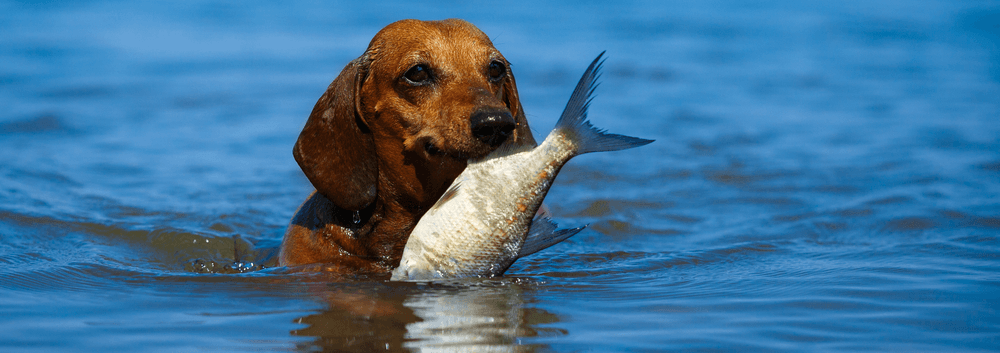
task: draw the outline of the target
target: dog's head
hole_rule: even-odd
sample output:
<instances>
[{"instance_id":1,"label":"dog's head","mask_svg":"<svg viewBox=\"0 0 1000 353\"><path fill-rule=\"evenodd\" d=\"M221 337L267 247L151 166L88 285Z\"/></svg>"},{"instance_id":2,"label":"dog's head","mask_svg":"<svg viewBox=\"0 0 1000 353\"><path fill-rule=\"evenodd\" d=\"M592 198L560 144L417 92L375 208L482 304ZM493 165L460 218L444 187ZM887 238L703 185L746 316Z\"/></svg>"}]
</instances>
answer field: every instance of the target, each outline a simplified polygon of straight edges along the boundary
<instances>
[{"instance_id":1,"label":"dog's head","mask_svg":"<svg viewBox=\"0 0 1000 353\"><path fill-rule=\"evenodd\" d=\"M441 192L464 167L468 159L483 157L508 140L535 144L522 111L510 64L482 31L466 21L452 19L441 21L402 20L389 25L377 33L362 56L348 64L316 104L294 148L294 156L302 169L318 191L339 207L349 210L359 210L372 203L377 196L380 173L402 174L400 183L435 184L403 186L415 194Z\"/></svg>"}]
</instances>

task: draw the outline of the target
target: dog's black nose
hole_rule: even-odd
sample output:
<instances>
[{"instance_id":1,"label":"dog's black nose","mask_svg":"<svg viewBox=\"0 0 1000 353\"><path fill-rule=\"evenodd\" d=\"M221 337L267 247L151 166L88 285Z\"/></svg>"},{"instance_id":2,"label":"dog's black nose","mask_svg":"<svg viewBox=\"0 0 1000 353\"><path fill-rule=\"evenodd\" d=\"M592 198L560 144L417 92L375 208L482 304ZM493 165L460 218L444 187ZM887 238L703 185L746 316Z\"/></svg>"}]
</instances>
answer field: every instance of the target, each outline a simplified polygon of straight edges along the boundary
<instances>
[{"instance_id":1,"label":"dog's black nose","mask_svg":"<svg viewBox=\"0 0 1000 353\"><path fill-rule=\"evenodd\" d=\"M503 143L514 131L516 124L510 112L503 109L479 109L471 115L471 128L473 136L491 147L496 147Z\"/></svg>"}]
</instances>

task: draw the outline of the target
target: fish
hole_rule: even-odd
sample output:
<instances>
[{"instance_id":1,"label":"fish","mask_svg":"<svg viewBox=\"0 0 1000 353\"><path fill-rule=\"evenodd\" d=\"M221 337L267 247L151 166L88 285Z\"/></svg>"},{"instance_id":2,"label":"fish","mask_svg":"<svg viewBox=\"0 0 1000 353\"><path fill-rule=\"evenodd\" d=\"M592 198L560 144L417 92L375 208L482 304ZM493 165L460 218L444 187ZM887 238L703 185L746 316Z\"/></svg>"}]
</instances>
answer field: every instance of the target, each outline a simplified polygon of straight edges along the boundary
<instances>
[{"instance_id":1,"label":"fish","mask_svg":"<svg viewBox=\"0 0 1000 353\"><path fill-rule=\"evenodd\" d=\"M592 125L586 117L604 61L602 52L591 63L576 86L558 122L543 142L537 146L507 142L483 158L469 160L466 168L435 203L418 221L405 244L400 263L392 272L391 280L428 280L470 277L500 277L518 259L535 253L558 243L580 232L584 228L561 229L548 217L535 215L560 170L570 159L580 154L628 149L650 144L653 140L608 133Z\"/></svg>"}]
</instances>

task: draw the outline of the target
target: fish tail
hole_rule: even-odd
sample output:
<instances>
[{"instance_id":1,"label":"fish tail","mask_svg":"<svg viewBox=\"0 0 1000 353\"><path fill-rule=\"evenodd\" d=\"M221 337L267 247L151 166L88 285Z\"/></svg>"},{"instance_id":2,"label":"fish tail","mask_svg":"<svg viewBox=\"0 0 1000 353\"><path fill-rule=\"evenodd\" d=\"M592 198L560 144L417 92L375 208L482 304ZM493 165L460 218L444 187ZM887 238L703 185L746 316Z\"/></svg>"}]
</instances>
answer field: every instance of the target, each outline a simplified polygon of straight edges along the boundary
<instances>
[{"instance_id":1,"label":"fish tail","mask_svg":"<svg viewBox=\"0 0 1000 353\"><path fill-rule=\"evenodd\" d=\"M596 57L581 78L572 94L562 115L556 124L555 128L561 130L573 141L577 151L576 154L605 151L615 151L637 147L648 144L654 141L645 139L609 133L605 130L594 127L587 118L587 111L592 100L592 96L597 86L596 80L600 75L600 70L603 65L603 52Z\"/></svg>"}]
</instances>

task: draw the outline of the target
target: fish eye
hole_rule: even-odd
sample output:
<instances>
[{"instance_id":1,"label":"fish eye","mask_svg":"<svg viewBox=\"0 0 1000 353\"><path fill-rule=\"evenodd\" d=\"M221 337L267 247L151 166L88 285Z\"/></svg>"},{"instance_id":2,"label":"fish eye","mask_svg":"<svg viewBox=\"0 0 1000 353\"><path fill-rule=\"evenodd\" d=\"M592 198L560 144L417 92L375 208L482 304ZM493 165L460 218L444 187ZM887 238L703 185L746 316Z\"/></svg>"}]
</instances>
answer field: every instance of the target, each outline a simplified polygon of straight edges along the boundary
<instances>
[{"instance_id":1,"label":"fish eye","mask_svg":"<svg viewBox=\"0 0 1000 353\"><path fill-rule=\"evenodd\" d=\"M409 69L403 74L403 79L408 83L412 85L422 85L430 83L432 79L431 70L426 64L418 64L413 66Z\"/></svg>"},{"instance_id":2,"label":"fish eye","mask_svg":"<svg viewBox=\"0 0 1000 353\"><path fill-rule=\"evenodd\" d=\"M506 76L506 70L507 68L505 64L497 60L494 60L489 64L488 69L488 76L492 82L496 82L502 79Z\"/></svg>"}]
</instances>

